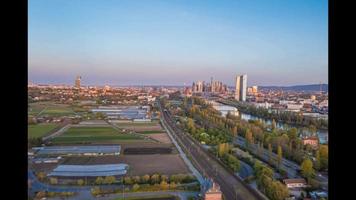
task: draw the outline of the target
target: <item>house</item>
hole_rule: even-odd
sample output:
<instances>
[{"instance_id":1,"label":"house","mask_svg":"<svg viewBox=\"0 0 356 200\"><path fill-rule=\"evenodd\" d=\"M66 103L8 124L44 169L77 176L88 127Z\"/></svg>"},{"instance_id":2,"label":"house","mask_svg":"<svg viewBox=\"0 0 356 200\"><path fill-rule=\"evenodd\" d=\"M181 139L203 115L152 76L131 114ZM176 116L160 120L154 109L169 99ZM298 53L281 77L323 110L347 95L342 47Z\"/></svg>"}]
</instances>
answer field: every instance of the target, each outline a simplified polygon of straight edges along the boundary
<instances>
[{"instance_id":1,"label":"house","mask_svg":"<svg viewBox=\"0 0 356 200\"><path fill-rule=\"evenodd\" d=\"M220 187L217 183L213 182L213 184L211 188L204 194L204 200L222 200L222 193L220 189Z\"/></svg>"},{"instance_id":2,"label":"house","mask_svg":"<svg viewBox=\"0 0 356 200\"><path fill-rule=\"evenodd\" d=\"M305 179L301 178L297 178L295 179L285 179L283 180L284 184L288 187L286 188L302 188L307 186L306 183Z\"/></svg>"},{"instance_id":3,"label":"house","mask_svg":"<svg viewBox=\"0 0 356 200\"><path fill-rule=\"evenodd\" d=\"M303 106L303 110L307 112L312 112L312 104L306 103L304 103Z\"/></svg>"},{"instance_id":4,"label":"house","mask_svg":"<svg viewBox=\"0 0 356 200\"><path fill-rule=\"evenodd\" d=\"M313 148L317 148L319 144L319 138L317 136L313 136L311 137L307 137L302 139L303 145L308 145L308 144L312 146Z\"/></svg>"}]
</instances>

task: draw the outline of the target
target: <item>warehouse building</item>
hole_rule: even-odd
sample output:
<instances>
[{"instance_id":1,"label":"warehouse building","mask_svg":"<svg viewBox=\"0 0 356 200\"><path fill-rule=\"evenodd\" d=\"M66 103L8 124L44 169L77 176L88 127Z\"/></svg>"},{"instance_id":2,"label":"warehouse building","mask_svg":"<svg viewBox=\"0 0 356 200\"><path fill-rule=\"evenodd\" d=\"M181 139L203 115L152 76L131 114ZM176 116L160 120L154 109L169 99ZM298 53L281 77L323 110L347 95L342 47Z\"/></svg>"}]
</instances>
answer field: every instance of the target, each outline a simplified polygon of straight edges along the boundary
<instances>
[{"instance_id":1,"label":"warehouse building","mask_svg":"<svg viewBox=\"0 0 356 200\"><path fill-rule=\"evenodd\" d=\"M94 145L96 146L90 145L92 146L58 146L38 147L32 149L35 150L36 155L79 155L90 156L111 155L119 155L121 150L121 146L119 145L109 145L103 146Z\"/></svg>"},{"instance_id":2,"label":"warehouse building","mask_svg":"<svg viewBox=\"0 0 356 200\"><path fill-rule=\"evenodd\" d=\"M129 167L127 164L102 164L100 165L58 165L52 172L48 174L48 176L57 177L96 177L115 176L119 176L124 175L126 174Z\"/></svg>"},{"instance_id":3,"label":"warehouse building","mask_svg":"<svg viewBox=\"0 0 356 200\"><path fill-rule=\"evenodd\" d=\"M136 119L146 119L150 117L148 117L149 107L143 106L113 106L109 107L105 106L100 106L99 108L90 110L94 113L102 113L106 115L109 119L127 119L131 120Z\"/></svg>"}]
</instances>

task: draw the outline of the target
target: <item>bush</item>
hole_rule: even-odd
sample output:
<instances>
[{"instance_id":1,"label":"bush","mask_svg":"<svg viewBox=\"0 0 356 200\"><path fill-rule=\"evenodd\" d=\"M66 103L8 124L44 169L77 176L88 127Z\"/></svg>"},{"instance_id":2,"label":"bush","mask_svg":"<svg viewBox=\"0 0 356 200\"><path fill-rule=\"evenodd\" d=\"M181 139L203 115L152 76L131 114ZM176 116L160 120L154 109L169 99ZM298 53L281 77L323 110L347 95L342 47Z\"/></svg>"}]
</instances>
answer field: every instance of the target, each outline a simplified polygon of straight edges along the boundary
<instances>
[{"instance_id":1,"label":"bush","mask_svg":"<svg viewBox=\"0 0 356 200\"><path fill-rule=\"evenodd\" d=\"M158 174L153 174L151 177L151 184L161 183L159 182L161 182L160 175Z\"/></svg>"},{"instance_id":2,"label":"bush","mask_svg":"<svg viewBox=\"0 0 356 200\"><path fill-rule=\"evenodd\" d=\"M146 174L147 175L142 176L141 178L141 182L144 183L148 183L150 180L150 176Z\"/></svg>"},{"instance_id":3,"label":"bush","mask_svg":"<svg viewBox=\"0 0 356 200\"><path fill-rule=\"evenodd\" d=\"M106 184L111 184L115 182L116 180L117 179L113 176L109 176L105 177L105 178L103 183Z\"/></svg>"},{"instance_id":4,"label":"bush","mask_svg":"<svg viewBox=\"0 0 356 200\"><path fill-rule=\"evenodd\" d=\"M124 184L128 185L132 185L133 183L132 179L129 177L124 177Z\"/></svg>"},{"instance_id":5,"label":"bush","mask_svg":"<svg viewBox=\"0 0 356 200\"><path fill-rule=\"evenodd\" d=\"M132 191L138 191L140 187L138 184L134 184L132 189L134 190Z\"/></svg>"},{"instance_id":6,"label":"bush","mask_svg":"<svg viewBox=\"0 0 356 200\"><path fill-rule=\"evenodd\" d=\"M102 177L97 177L96 181L95 179L95 184L99 185L102 184L103 184L104 180Z\"/></svg>"},{"instance_id":7,"label":"bush","mask_svg":"<svg viewBox=\"0 0 356 200\"><path fill-rule=\"evenodd\" d=\"M57 178L50 178L50 184L54 185L58 184L58 182Z\"/></svg>"},{"instance_id":8,"label":"bush","mask_svg":"<svg viewBox=\"0 0 356 200\"><path fill-rule=\"evenodd\" d=\"M77 184L80 186L84 185L84 180L83 179L79 179L78 181L77 179Z\"/></svg>"}]
</instances>

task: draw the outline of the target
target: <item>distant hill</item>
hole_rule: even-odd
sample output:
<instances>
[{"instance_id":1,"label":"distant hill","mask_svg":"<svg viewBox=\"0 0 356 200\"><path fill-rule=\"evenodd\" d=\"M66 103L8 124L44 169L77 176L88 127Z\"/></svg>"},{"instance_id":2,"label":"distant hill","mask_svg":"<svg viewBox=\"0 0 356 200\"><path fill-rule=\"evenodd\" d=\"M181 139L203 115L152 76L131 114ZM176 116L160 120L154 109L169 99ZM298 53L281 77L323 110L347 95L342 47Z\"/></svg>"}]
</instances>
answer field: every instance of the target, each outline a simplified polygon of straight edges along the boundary
<instances>
[{"instance_id":1,"label":"distant hill","mask_svg":"<svg viewBox=\"0 0 356 200\"><path fill-rule=\"evenodd\" d=\"M276 90L293 91L320 91L320 84L313 84L309 85L304 85L286 86L259 86L260 89L269 89ZM324 92L328 92L328 84L321 84L322 90Z\"/></svg>"}]
</instances>

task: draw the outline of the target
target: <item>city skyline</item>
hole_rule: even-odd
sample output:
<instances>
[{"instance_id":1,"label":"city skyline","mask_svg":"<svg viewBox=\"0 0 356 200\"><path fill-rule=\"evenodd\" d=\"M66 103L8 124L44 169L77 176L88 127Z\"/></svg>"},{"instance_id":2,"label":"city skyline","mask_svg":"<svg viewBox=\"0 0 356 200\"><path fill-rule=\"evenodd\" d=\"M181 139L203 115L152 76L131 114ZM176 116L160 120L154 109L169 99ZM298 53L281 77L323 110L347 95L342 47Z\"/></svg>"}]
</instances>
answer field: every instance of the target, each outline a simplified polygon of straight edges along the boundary
<instances>
[{"instance_id":1,"label":"city skyline","mask_svg":"<svg viewBox=\"0 0 356 200\"><path fill-rule=\"evenodd\" d=\"M29 81L41 84L73 84L74 77L80 74L83 78L83 85L185 85L190 85L195 80L209 80L209 76L224 82L230 86L234 86L234 75L239 74L248 74L249 78L248 85L264 85L283 86L328 83L327 26L327 1L314 2L310 1L261 1L252 3L247 1L196 1L192 2L180 1L88 1L84 4L80 1L46 1L38 0L29 2Z\"/></svg>"}]
</instances>

